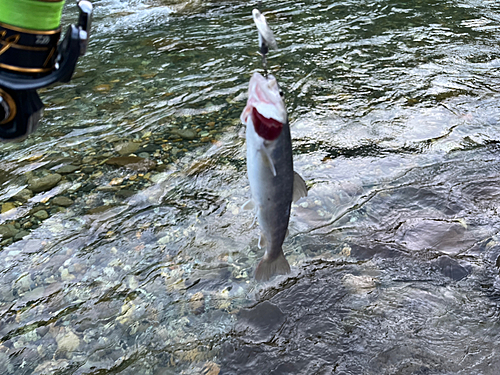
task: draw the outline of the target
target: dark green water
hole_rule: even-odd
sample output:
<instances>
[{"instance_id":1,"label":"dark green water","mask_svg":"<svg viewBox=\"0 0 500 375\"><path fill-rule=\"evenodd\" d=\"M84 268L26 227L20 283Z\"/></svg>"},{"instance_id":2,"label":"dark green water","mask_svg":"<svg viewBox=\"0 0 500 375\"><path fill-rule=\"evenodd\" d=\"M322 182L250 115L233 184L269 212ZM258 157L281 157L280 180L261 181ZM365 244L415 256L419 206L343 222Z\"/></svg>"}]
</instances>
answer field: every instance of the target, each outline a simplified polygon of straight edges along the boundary
<instances>
[{"instance_id":1,"label":"dark green water","mask_svg":"<svg viewBox=\"0 0 500 375\"><path fill-rule=\"evenodd\" d=\"M293 272L263 285L253 281L252 272L262 253L257 247L258 227L249 228L253 217L239 208L250 196L246 175L244 141L239 120L250 74L260 69L256 33L250 14L257 2L170 3L108 0L94 2L96 13L91 44L71 83L48 88L41 95L47 106L39 131L23 143L0 144L0 204L0 369L6 374L497 374L500 363L499 199L500 195L500 5L493 1L412 1L266 2L260 5L276 35L280 49L270 55L269 64L285 93L293 140L295 167L308 183L309 195L292 208L290 235L283 246ZM59 173L58 185L33 192L33 180ZM73 4L66 5L63 23L75 19ZM29 187L33 197L20 198L19 191Z\"/></svg>"}]
</instances>

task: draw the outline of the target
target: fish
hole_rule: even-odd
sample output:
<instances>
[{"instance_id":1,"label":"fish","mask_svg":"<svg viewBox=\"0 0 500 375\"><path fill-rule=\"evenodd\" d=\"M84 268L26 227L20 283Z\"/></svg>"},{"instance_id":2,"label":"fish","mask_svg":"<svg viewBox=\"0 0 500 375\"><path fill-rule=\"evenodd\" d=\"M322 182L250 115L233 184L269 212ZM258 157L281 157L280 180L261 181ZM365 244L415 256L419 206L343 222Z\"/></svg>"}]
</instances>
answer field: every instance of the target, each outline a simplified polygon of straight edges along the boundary
<instances>
[{"instance_id":1,"label":"fish","mask_svg":"<svg viewBox=\"0 0 500 375\"><path fill-rule=\"evenodd\" d=\"M261 232L259 240L259 247L265 247L265 254L255 269L255 280L260 281L268 281L272 276L290 273L290 266L284 255L282 246L288 231L289 220L292 202L307 196L307 187L301 176L293 171L292 145L287 112L278 83L275 77L271 75L265 77L256 71L249 81L248 100L240 118L242 122L246 126L247 172L252 198L243 205L242 209L254 209Z\"/></svg>"}]
</instances>

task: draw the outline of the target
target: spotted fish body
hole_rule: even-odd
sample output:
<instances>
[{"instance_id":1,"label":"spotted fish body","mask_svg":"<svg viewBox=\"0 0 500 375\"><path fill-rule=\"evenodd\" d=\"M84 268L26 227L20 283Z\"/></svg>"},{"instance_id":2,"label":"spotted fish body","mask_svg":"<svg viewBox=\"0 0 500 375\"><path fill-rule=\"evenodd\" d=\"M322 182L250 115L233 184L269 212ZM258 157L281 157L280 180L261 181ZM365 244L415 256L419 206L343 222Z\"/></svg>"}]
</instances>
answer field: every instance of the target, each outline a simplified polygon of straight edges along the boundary
<instances>
[{"instance_id":1,"label":"spotted fish body","mask_svg":"<svg viewBox=\"0 0 500 375\"><path fill-rule=\"evenodd\" d=\"M294 180L300 196L304 196L308 193L304 182L293 170L292 145L286 109L276 79L272 76L264 77L258 73L254 73L249 83L249 95L247 104L241 115L241 120L246 126L247 160L247 171L252 197L251 203L247 202L246 206L254 207L264 241L266 249L263 257L256 269L255 279L264 281L276 274L285 274L290 272L290 267L283 253L282 245L287 233L291 206L294 195Z\"/></svg>"}]
</instances>

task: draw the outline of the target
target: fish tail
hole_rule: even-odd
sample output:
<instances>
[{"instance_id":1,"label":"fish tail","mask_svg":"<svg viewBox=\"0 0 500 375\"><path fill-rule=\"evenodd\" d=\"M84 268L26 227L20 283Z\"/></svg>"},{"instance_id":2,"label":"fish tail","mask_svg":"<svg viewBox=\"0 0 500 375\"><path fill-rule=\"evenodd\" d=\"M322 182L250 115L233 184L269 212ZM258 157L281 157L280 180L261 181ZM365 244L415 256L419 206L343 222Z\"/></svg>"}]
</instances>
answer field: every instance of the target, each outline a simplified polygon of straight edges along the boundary
<instances>
[{"instance_id":1,"label":"fish tail","mask_svg":"<svg viewBox=\"0 0 500 375\"><path fill-rule=\"evenodd\" d=\"M277 258L270 258L265 255L258 265L255 272L255 279L258 281L265 281L269 280L272 276L277 275L282 275L290 273L290 268L289 264L284 255L282 249Z\"/></svg>"}]
</instances>

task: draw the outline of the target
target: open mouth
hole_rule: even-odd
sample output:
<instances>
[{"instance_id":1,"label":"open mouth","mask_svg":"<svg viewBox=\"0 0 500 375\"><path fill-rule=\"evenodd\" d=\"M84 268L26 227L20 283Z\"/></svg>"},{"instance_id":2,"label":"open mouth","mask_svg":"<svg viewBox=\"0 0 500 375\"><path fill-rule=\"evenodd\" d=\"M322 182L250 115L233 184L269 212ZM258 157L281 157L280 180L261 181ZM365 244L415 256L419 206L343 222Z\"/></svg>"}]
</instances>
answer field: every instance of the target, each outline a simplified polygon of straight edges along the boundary
<instances>
[{"instance_id":1,"label":"open mouth","mask_svg":"<svg viewBox=\"0 0 500 375\"><path fill-rule=\"evenodd\" d=\"M269 118L267 118L260 114L255 107L252 110L252 120L255 130L258 135L266 140L272 141L278 138L281 132L283 127L282 123L276 120Z\"/></svg>"}]
</instances>

